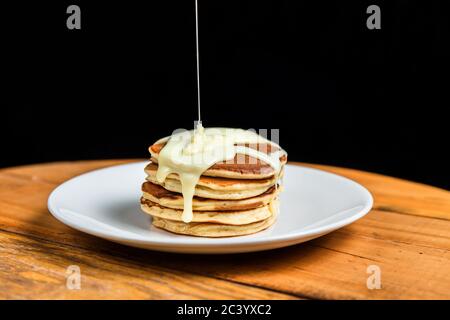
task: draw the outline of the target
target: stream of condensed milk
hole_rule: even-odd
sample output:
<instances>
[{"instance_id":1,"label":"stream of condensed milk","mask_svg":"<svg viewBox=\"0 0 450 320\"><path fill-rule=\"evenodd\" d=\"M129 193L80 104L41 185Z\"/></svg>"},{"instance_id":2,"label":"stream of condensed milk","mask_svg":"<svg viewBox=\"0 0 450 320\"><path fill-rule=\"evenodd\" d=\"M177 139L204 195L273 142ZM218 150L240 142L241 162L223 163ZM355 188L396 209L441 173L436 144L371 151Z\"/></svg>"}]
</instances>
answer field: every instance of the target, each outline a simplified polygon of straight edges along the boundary
<instances>
[{"instance_id":1,"label":"stream of condensed milk","mask_svg":"<svg viewBox=\"0 0 450 320\"><path fill-rule=\"evenodd\" d=\"M203 172L213 165L219 162L233 160L237 154L247 155L260 160L272 166L275 170L275 174L278 175L280 170L281 164L279 159L284 151L276 144L251 131L241 129L219 128L203 128L201 120L200 105L200 81L198 27L198 0L195 0L197 77L198 121L195 130L181 132L157 141L156 143L166 143L160 152L158 158L158 168L156 176L158 182L163 183L168 175L172 173L178 174L181 184L184 206L182 217L183 222L188 223L193 220L192 203L196 186ZM246 146L244 145L257 145L261 143L270 144L279 148L278 151L269 154Z\"/></svg>"}]
</instances>

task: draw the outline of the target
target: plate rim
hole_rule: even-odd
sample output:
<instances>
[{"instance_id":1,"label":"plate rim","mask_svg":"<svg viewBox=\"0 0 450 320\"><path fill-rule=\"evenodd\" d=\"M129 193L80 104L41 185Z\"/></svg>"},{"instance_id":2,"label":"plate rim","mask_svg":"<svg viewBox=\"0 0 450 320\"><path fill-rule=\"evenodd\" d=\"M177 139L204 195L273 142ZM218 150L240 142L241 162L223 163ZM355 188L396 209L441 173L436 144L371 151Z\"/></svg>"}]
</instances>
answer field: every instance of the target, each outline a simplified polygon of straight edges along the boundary
<instances>
[{"instance_id":1,"label":"plate rim","mask_svg":"<svg viewBox=\"0 0 450 320\"><path fill-rule=\"evenodd\" d=\"M116 165L89 171L73 177L54 188L50 194L47 203L48 209L52 216L62 223L76 230L101 238L122 243L129 242L145 245L161 247L181 246L185 249L206 247L211 248L227 246L227 248L245 246L258 246L280 242L291 242L303 238L308 238L323 235L331 232L350 224L363 217L371 211L374 202L372 194L364 186L349 178L319 169L307 167L302 165L286 163L286 165L292 167L299 167L305 170L315 172L316 174L333 176L333 178L345 181L351 184L362 192L367 199L367 203L356 213L346 218L324 226L317 227L307 231L295 230L289 233L275 236L251 239L239 237L220 238L232 241L226 241L184 242L185 240L174 238L162 240L139 238L132 238L124 236L117 236L113 234L99 230L92 230L71 222L56 208L56 197L67 185L82 177L95 173L117 169L119 167L143 166L149 162L147 161L134 162ZM207 240L218 240L209 238Z\"/></svg>"}]
</instances>

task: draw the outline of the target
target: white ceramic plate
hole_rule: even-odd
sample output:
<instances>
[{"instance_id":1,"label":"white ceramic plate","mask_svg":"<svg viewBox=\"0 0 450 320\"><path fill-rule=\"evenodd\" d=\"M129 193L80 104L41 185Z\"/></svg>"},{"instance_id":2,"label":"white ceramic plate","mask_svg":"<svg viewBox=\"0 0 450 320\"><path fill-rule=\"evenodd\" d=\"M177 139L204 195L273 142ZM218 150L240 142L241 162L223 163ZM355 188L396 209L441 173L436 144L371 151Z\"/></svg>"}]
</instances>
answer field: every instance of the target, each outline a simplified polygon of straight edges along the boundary
<instances>
[{"instance_id":1,"label":"white ceramic plate","mask_svg":"<svg viewBox=\"0 0 450 320\"><path fill-rule=\"evenodd\" d=\"M140 187L145 178L144 170L146 162L140 162L111 167L90 172L74 178L62 184L53 191L48 200L48 207L52 215L65 224L83 232L123 244L142 248L169 252L214 254L259 251L283 247L304 242L328 233L351 223L368 213L372 206L373 200L371 194L363 187L355 182L340 176L314 169L286 164L284 182L284 191L281 195L280 214L275 224L268 229L253 235L227 238L204 238L176 235L151 226L151 217L140 210Z\"/></svg>"}]
</instances>

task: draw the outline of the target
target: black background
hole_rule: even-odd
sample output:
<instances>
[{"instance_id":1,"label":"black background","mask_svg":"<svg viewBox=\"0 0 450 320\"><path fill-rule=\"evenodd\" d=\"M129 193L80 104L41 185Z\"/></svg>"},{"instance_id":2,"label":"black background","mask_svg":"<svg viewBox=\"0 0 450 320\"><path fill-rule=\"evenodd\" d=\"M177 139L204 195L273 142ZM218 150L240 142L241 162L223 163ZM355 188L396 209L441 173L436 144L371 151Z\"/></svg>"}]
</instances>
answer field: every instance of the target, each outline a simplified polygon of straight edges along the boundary
<instances>
[{"instance_id":1,"label":"black background","mask_svg":"<svg viewBox=\"0 0 450 320\"><path fill-rule=\"evenodd\" d=\"M202 118L205 126L280 129L280 143L288 152L291 160L353 167L449 188L449 178L447 150L449 145L447 110L449 106L449 10L444 1L393 1L199 0L202 98ZM0 167L48 161L86 159L147 157L147 147L157 138L170 134L174 128L191 128L196 117L194 1L75 1L23 1L2 4L0 22L2 62L1 77L1 148ZM81 6L82 30L68 30L66 9L71 3ZM381 7L382 30L368 30L366 7L374 3Z\"/></svg>"},{"instance_id":2,"label":"black background","mask_svg":"<svg viewBox=\"0 0 450 320\"><path fill-rule=\"evenodd\" d=\"M238 304L235 300L123 300L119 301L103 300L90 301L84 300L47 300L43 301L29 300L0 300L2 311L10 311L19 316L28 316L31 308L36 315L45 315L49 320L60 319L60 312L48 313L49 309L63 312L69 310L75 319L85 317L88 312L95 317L104 317L106 312L116 318L130 318L130 309L137 314L146 314L151 308L152 314L169 319L202 319L202 316L190 315L178 315L178 309L186 307L210 307L220 312L211 312L207 319L238 319L242 318L249 319L285 319L296 312L301 308L303 314L313 314L318 317L334 316L349 319L360 319L361 315L369 310L372 317L383 317L388 313L394 317L415 317L426 318L432 309L435 313L446 313L450 301L434 300L416 300L412 301L404 300L346 300L342 301L328 300L248 300L238 303L244 305L271 305L271 314L221 315L223 305L229 306Z\"/></svg>"}]
</instances>

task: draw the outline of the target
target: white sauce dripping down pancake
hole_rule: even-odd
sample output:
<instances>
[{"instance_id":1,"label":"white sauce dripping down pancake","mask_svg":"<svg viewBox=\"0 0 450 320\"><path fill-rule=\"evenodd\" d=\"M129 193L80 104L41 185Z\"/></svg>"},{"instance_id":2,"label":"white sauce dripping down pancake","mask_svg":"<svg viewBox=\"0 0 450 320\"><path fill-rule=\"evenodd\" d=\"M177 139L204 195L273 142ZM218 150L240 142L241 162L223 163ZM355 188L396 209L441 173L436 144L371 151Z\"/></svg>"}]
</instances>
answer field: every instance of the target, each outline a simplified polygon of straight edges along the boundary
<instances>
[{"instance_id":1,"label":"white sauce dripping down pancake","mask_svg":"<svg viewBox=\"0 0 450 320\"><path fill-rule=\"evenodd\" d=\"M192 204L195 188L203 172L216 163L223 161L228 161L233 160L236 154L244 154L260 160L268 164L273 167L277 176L281 168L280 157L284 152L280 147L278 151L269 154L241 145L244 144L250 144L267 143L279 147L278 145L262 137L254 132L241 129L223 128L203 128L200 123L195 130L179 132L172 135L172 136L161 139L156 143L161 143L166 142L158 157L158 168L156 176L158 182L163 183L168 175L172 173L178 174L181 182L184 205L182 217L183 222L187 223L191 222L193 217Z\"/></svg>"}]
</instances>

